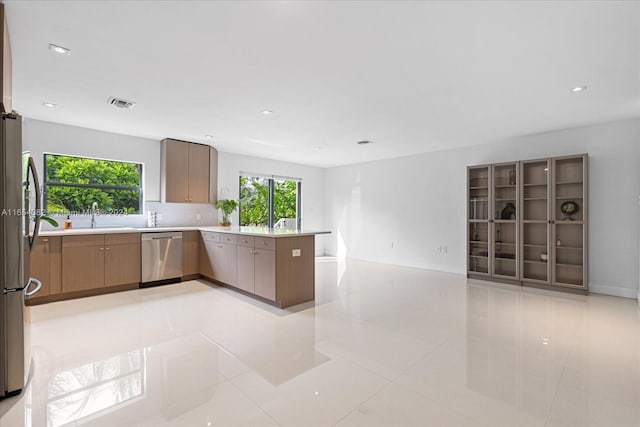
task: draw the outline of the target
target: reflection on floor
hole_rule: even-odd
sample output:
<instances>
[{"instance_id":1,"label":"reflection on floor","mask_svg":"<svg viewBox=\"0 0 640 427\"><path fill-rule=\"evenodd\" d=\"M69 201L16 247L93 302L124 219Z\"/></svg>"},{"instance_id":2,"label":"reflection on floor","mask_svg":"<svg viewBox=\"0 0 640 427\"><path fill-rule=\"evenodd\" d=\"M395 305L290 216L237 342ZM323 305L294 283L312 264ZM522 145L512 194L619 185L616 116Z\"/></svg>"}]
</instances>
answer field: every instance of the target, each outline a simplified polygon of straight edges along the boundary
<instances>
[{"instance_id":1,"label":"reflection on floor","mask_svg":"<svg viewBox=\"0 0 640 427\"><path fill-rule=\"evenodd\" d=\"M31 382L22 396L0 402L1 427L84 425L102 426L337 425L623 426L640 426L640 321L637 301L595 295L587 297L466 280L463 276L379 264L325 259L317 262L317 301L283 311L228 290L198 281L46 305L32 308L34 365Z\"/></svg>"}]
</instances>

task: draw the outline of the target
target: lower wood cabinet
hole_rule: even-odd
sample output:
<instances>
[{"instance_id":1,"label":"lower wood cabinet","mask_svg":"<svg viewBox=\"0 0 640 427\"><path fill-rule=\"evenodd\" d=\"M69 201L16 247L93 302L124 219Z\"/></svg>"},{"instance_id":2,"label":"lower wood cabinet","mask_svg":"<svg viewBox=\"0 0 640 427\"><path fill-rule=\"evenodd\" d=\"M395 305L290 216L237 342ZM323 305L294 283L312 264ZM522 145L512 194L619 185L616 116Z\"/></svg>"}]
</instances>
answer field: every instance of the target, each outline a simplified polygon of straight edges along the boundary
<instances>
[{"instance_id":1,"label":"lower wood cabinet","mask_svg":"<svg viewBox=\"0 0 640 427\"><path fill-rule=\"evenodd\" d=\"M308 301L314 300L314 268L315 257L314 236L291 236L280 238L239 235L202 231L202 248L200 258L200 274L206 277L237 288L273 302L282 308Z\"/></svg>"},{"instance_id":2,"label":"lower wood cabinet","mask_svg":"<svg viewBox=\"0 0 640 427\"><path fill-rule=\"evenodd\" d=\"M62 236L62 293L69 293L139 283L140 279L140 237L139 233L122 234L67 236Z\"/></svg>"},{"instance_id":3,"label":"lower wood cabinet","mask_svg":"<svg viewBox=\"0 0 640 427\"><path fill-rule=\"evenodd\" d=\"M276 299L276 280L275 272L276 260L275 251L257 249L250 247L237 246L237 287L243 290L273 301Z\"/></svg>"},{"instance_id":4,"label":"lower wood cabinet","mask_svg":"<svg viewBox=\"0 0 640 427\"><path fill-rule=\"evenodd\" d=\"M274 301L276 300L276 251L256 249L254 252L254 268L255 286L254 293L259 296Z\"/></svg>"},{"instance_id":5,"label":"lower wood cabinet","mask_svg":"<svg viewBox=\"0 0 640 427\"><path fill-rule=\"evenodd\" d=\"M210 232L202 232L202 248L200 257L199 268L200 274L208 278L228 284L233 286L237 286L237 257L235 240L231 243L223 243L220 233Z\"/></svg>"},{"instance_id":6,"label":"lower wood cabinet","mask_svg":"<svg viewBox=\"0 0 640 427\"><path fill-rule=\"evenodd\" d=\"M182 231L182 263L183 277L193 276L199 274L200 231Z\"/></svg>"},{"instance_id":7,"label":"lower wood cabinet","mask_svg":"<svg viewBox=\"0 0 640 427\"><path fill-rule=\"evenodd\" d=\"M61 237L46 237L38 239L34 250L30 255L30 276L39 280L42 284L42 288L36 295L34 299L61 293Z\"/></svg>"},{"instance_id":8,"label":"lower wood cabinet","mask_svg":"<svg viewBox=\"0 0 640 427\"><path fill-rule=\"evenodd\" d=\"M62 292L67 293L99 288L104 288L105 282L104 235L85 235L83 236L64 236L62 239Z\"/></svg>"},{"instance_id":9,"label":"lower wood cabinet","mask_svg":"<svg viewBox=\"0 0 640 427\"><path fill-rule=\"evenodd\" d=\"M134 233L129 234L111 234L105 235L104 257L105 257L104 277L105 287L117 286L135 283L139 283L141 276L141 247L140 234Z\"/></svg>"}]
</instances>

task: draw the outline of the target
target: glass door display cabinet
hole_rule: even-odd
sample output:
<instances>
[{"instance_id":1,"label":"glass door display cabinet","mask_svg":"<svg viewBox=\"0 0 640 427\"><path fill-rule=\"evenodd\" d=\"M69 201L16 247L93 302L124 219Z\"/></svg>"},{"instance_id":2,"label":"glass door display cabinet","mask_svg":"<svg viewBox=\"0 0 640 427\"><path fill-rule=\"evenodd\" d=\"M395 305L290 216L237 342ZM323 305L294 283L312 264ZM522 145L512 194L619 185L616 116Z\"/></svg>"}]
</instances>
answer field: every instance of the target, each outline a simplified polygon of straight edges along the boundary
<instances>
[{"instance_id":1,"label":"glass door display cabinet","mask_svg":"<svg viewBox=\"0 0 640 427\"><path fill-rule=\"evenodd\" d=\"M554 257L552 276L554 285L572 288L586 289L587 279L587 253L586 249L587 237L587 193L586 189L587 181L587 155L553 158L553 167L554 181L552 227L553 231Z\"/></svg>"},{"instance_id":2,"label":"glass door display cabinet","mask_svg":"<svg viewBox=\"0 0 640 427\"><path fill-rule=\"evenodd\" d=\"M468 272L479 275L490 276L490 265L489 214L489 194L491 179L491 170L490 166L478 166L468 168L468 188L467 227Z\"/></svg>"},{"instance_id":3,"label":"glass door display cabinet","mask_svg":"<svg viewBox=\"0 0 640 427\"><path fill-rule=\"evenodd\" d=\"M521 251L522 255L520 265L522 280L543 284L550 284L550 263L551 257L549 248L550 232L550 195L551 188L549 184L550 168L550 160L544 158L543 160L525 161L521 162L521 180L522 184L521 199L522 212L521 229L522 242Z\"/></svg>"},{"instance_id":4,"label":"glass door display cabinet","mask_svg":"<svg viewBox=\"0 0 640 427\"><path fill-rule=\"evenodd\" d=\"M468 245L468 277L476 277L505 282L585 293L588 289L588 247L587 243L588 193L588 154L468 167Z\"/></svg>"},{"instance_id":5,"label":"glass door display cabinet","mask_svg":"<svg viewBox=\"0 0 640 427\"><path fill-rule=\"evenodd\" d=\"M492 236L493 241L492 264L492 275L499 278L517 280L519 276L519 267L517 262L518 246L518 228L517 219L519 215L518 208L518 162L492 165L492 190L491 195L492 203L492 218L489 223L493 225Z\"/></svg>"}]
</instances>

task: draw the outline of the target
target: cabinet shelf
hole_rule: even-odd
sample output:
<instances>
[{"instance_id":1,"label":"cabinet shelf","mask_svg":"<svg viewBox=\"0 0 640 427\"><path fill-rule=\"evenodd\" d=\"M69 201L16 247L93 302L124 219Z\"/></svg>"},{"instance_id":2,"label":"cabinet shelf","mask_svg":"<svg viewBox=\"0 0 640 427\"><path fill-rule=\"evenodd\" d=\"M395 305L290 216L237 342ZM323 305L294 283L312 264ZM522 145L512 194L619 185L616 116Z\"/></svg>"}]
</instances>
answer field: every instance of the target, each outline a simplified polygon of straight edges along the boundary
<instances>
[{"instance_id":1,"label":"cabinet shelf","mask_svg":"<svg viewBox=\"0 0 640 427\"><path fill-rule=\"evenodd\" d=\"M560 245L562 246L556 246L556 249L576 250L580 250L580 251L584 248L580 247L568 246L564 246Z\"/></svg>"},{"instance_id":2,"label":"cabinet shelf","mask_svg":"<svg viewBox=\"0 0 640 427\"><path fill-rule=\"evenodd\" d=\"M515 185L495 185L495 188L514 188L517 186Z\"/></svg>"},{"instance_id":3,"label":"cabinet shelf","mask_svg":"<svg viewBox=\"0 0 640 427\"><path fill-rule=\"evenodd\" d=\"M543 282L547 282L547 277L542 275L528 274L524 274L523 276L523 280L533 280Z\"/></svg>"},{"instance_id":4,"label":"cabinet shelf","mask_svg":"<svg viewBox=\"0 0 640 427\"><path fill-rule=\"evenodd\" d=\"M556 199L559 200L564 200L579 199L583 199L583 195L575 195L571 196L557 196Z\"/></svg>"},{"instance_id":5,"label":"cabinet shelf","mask_svg":"<svg viewBox=\"0 0 640 427\"><path fill-rule=\"evenodd\" d=\"M556 266L559 267L564 267L582 269L583 267L583 265L579 264L568 264L556 263Z\"/></svg>"},{"instance_id":6,"label":"cabinet shelf","mask_svg":"<svg viewBox=\"0 0 640 427\"><path fill-rule=\"evenodd\" d=\"M524 247L541 248L547 248L547 245L537 244L524 244Z\"/></svg>"},{"instance_id":7,"label":"cabinet shelf","mask_svg":"<svg viewBox=\"0 0 640 427\"><path fill-rule=\"evenodd\" d=\"M468 256L471 258L482 259L486 259L489 257L487 256L471 255Z\"/></svg>"},{"instance_id":8,"label":"cabinet shelf","mask_svg":"<svg viewBox=\"0 0 640 427\"><path fill-rule=\"evenodd\" d=\"M583 181L564 181L560 182L556 182L556 185L568 185L583 184Z\"/></svg>"},{"instance_id":9,"label":"cabinet shelf","mask_svg":"<svg viewBox=\"0 0 640 427\"><path fill-rule=\"evenodd\" d=\"M489 243L486 241L474 240L470 240L472 241L469 241L469 243L474 244L482 244L486 245Z\"/></svg>"},{"instance_id":10,"label":"cabinet shelf","mask_svg":"<svg viewBox=\"0 0 640 427\"><path fill-rule=\"evenodd\" d=\"M527 264L547 265L549 263L547 262L540 261L528 260L524 260L524 263Z\"/></svg>"},{"instance_id":11,"label":"cabinet shelf","mask_svg":"<svg viewBox=\"0 0 640 427\"><path fill-rule=\"evenodd\" d=\"M582 225L585 223L581 220L556 220L555 223L557 225Z\"/></svg>"},{"instance_id":12,"label":"cabinet shelf","mask_svg":"<svg viewBox=\"0 0 640 427\"><path fill-rule=\"evenodd\" d=\"M545 183L525 183L524 186L527 187L543 186L547 186L549 184Z\"/></svg>"},{"instance_id":13,"label":"cabinet shelf","mask_svg":"<svg viewBox=\"0 0 640 427\"><path fill-rule=\"evenodd\" d=\"M493 242L497 245L508 246L515 246L515 243L509 242Z\"/></svg>"},{"instance_id":14,"label":"cabinet shelf","mask_svg":"<svg viewBox=\"0 0 640 427\"><path fill-rule=\"evenodd\" d=\"M517 200L514 198L496 198L495 201L511 201L515 202Z\"/></svg>"},{"instance_id":15,"label":"cabinet shelf","mask_svg":"<svg viewBox=\"0 0 640 427\"><path fill-rule=\"evenodd\" d=\"M545 197L529 197L522 200L527 201L545 201L548 199Z\"/></svg>"},{"instance_id":16,"label":"cabinet shelf","mask_svg":"<svg viewBox=\"0 0 640 427\"><path fill-rule=\"evenodd\" d=\"M468 188L471 190L481 190L483 189L488 190L488 186L472 186Z\"/></svg>"}]
</instances>

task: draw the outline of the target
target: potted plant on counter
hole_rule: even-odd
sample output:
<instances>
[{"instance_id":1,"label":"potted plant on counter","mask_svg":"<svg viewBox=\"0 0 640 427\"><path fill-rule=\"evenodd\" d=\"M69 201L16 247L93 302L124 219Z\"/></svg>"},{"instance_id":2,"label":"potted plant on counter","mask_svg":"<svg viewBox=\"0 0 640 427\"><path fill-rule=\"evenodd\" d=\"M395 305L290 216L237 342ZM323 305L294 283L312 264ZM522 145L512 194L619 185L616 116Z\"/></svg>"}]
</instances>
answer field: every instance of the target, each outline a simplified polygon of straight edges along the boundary
<instances>
[{"instance_id":1,"label":"potted plant on counter","mask_svg":"<svg viewBox=\"0 0 640 427\"><path fill-rule=\"evenodd\" d=\"M230 216L235 210L238 206L238 201L231 199L222 199L217 201L216 207L222 210L223 215L222 226L230 226L231 224Z\"/></svg>"}]
</instances>

